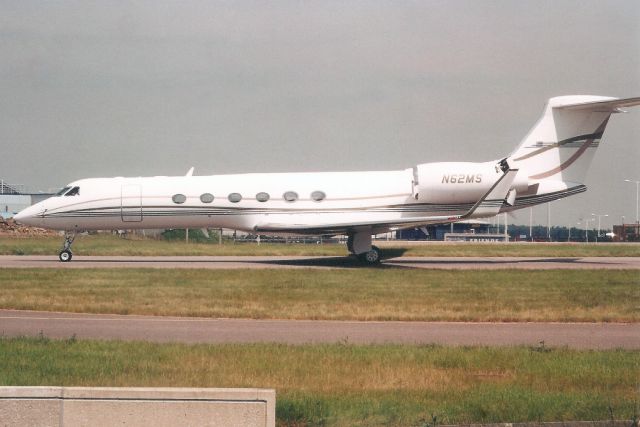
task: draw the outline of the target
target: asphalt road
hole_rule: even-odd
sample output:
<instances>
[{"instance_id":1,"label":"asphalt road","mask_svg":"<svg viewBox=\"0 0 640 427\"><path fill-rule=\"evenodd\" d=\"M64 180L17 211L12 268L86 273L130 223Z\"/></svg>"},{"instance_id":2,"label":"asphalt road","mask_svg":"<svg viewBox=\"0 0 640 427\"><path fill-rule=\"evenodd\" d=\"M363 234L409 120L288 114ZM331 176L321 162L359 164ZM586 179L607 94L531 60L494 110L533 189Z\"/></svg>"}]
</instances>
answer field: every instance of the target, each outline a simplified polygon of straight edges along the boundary
<instances>
[{"instance_id":1,"label":"asphalt road","mask_svg":"<svg viewBox=\"0 0 640 427\"><path fill-rule=\"evenodd\" d=\"M357 261L350 257L266 256L92 256L74 255L73 261L65 263L59 262L56 256L0 256L0 268L64 268L68 269L87 268L177 268L235 269L296 268L355 268L361 266ZM640 257L578 257L574 258L532 257L398 257L384 260L382 264L382 268L470 269L640 269Z\"/></svg>"},{"instance_id":2,"label":"asphalt road","mask_svg":"<svg viewBox=\"0 0 640 427\"><path fill-rule=\"evenodd\" d=\"M539 346L543 340L545 346L563 346L582 349L600 349L615 348L640 349L640 324L592 323L475 323L453 322L382 322L216 319L169 317L105 315L39 312L29 311L0 310L0 333L4 336L37 336L41 334L51 338L68 338L74 335L78 338L97 339L139 340L157 342L208 343L232 343L273 342L294 344L313 343L351 343L362 344L385 343L506 346L517 345Z\"/></svg>"}]
</instances>

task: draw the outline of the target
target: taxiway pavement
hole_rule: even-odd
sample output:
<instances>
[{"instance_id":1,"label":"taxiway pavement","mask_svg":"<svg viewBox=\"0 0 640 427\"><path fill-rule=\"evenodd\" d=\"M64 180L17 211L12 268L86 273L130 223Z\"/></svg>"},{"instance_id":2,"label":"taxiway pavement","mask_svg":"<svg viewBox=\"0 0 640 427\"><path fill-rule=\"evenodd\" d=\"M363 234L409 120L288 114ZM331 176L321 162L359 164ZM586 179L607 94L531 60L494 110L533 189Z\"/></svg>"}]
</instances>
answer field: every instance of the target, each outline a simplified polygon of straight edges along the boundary
<instances>
[{"instance_id":1,"label":"taxiway pavement","mask_svg":"<svg viewBox=\"0 0 640 427\"><path fill-rule=\"evenodd\" d=\"M52 338L69 338L135 340L158 342L208 343L237 343L270 342L295 344L316 343L335 343L378 344L385 343L506 346L520 345L541 346L564 346L580 349L606 349L615 348L640 349L640 324L600 323L478 323L456 322L396 322L322 321L280 320L221 319L125 315L106 315L7 310L0 310L0 333L4 336L44 336Z\"/></svg>"},{"instance_id":2,"label":"taxiway pavement","mask_svg":"<svg viewBox=\"0 0 640 427\"><path fill-rule=\"evenodd\" d=\"M354 268L362 265L350 257L306 256L90 256L76 255L71 262L61 263L56 256L11 256L0 256L0 268L64 268L68 269L89 268L159 268L249 269L282 268ZM398 257L384 260L381 267L386 268L466 269L547 269L640 269L640 257Z\"/></svg>"}]
</instances>

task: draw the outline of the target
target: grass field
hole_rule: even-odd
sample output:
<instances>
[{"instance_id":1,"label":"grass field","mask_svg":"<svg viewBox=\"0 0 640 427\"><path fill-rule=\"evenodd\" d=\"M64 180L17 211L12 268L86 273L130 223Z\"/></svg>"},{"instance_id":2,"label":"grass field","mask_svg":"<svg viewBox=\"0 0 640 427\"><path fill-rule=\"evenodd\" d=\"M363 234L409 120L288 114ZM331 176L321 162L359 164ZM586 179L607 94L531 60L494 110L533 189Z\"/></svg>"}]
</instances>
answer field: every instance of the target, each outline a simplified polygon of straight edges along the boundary
<instances>
[{"instance_id":1,"label":"grass field","mask_svg":"<svg viewBox=\"0 0 640 427\"><path fill-rule=\"evenodd\" d=\"M0 269L0 308L77 312L247 318L374 320L482 321L539 321L640 322L640 276L636 270L568 270L528 271L506 270L488 271L444 270L382 270L370 268L354 270L221 270L93 269L73 270L51 269Z\"/></svg>"},{"instance_id":2,"label":"grass field","mask_svg":"<svg viewBox=\"0 0 640 427\"><path fill-rule=\"evenodd\" d=\"M222 245L207 243L186 243L182 241L170 241L136 238L131 240L109 235L87 235L78 237L73 245L74 252L83 255L139 255L143 256L158 255L234 255L331 256L343 256L347 254L346 246L341 244L273 244L237 243L227 242ZM509 244L499 243L431 243L418 245L410 243L380 242L380 246L390 255L397 256L547 256L583 257L588 256L640 256L640 244L572 244L561 243L545 244L513 243ZM62 237L0 237L0 255L56 255L62 246Z\"/></svg>"},{"instance_id":3,"label":"grass field","mask_svg":"<svg viewBox=\"0 0 640 427\"><path fill-rule=\"evenodd\" d=\"M377 346L331 345L292 346L273 344L227 345L187 345L64 340L55 341L44 338L0 338L0 385L227 387L252 387L275 388L277 392L277 419L279 425L384 426L427 425L435 415L438 423L470 423L585 420L630 419L638 414L640 366L640 353L631 351L583 351L537 348L451 348L432 346L381 345Z\"/></svg>"}]
</instances>

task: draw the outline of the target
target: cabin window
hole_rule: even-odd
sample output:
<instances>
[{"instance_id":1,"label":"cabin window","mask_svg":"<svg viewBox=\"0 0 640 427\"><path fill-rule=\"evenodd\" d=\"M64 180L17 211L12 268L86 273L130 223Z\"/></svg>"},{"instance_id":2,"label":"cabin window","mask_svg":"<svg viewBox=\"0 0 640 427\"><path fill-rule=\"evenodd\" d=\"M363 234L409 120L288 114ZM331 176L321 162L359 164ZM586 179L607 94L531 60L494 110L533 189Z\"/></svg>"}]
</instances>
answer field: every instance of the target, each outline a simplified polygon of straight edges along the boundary
<instances>
[{"instance_id":1,"label":"cabin window","mask_svg":"<svg viewBox=\"0 0 640 427\"><path fill-rule=\"evenodd\" d=\"M284 200L288 202L292 202L297 200L298 199L298 195L296 192L290 191L288 191L283 194L283 196Z\"/></svg>"},{"instance_id":2,"label":"cabin window","mask_svg":"<svg viewBox=\"0 0 640 427\"><path fill-rule=\"evenodd\" d=\"M325 199L326 198L326 194L322 191L315 191L311 193L311 198L315 201L321 201Z\"/></svg>"},{"instance_id":3,"label":"cabin window","mask_svg":"<svg viewBox=\"0 0 640 427\"><path fill-rule=\"evenodd\" d=\"M206 203L212 203L214 199L214 196L210 193L205 193L200 196L200 198L201 202Z\"/></svg>"},{"instance_id":4,"label":"cabin window","mask_svg":"<svg viewBox=\"0 0 640 427\"><path fill-rule=\"evenodd\" d=\"M74 187L66 193L65 196L76 196L80 194L80 188L78 187Z\"/></svg>"},{"instance_id":5,"label":"cabin window","mask_svg":"<svg viewBox=\"0 0 640 427\"><path fill-rule=\"evenodd\" d=\"M265 202L269 200L270 199L270 195L268 193L264 192L261 192L256 194L256 200L260 202Z\"/></svg>"},{"instance_id":6,"label":"cabin window","mask_svg":"<svg viewBox=\"0 0 640 427\"><path fill-rule=\"evenodd\" d=\"M181 204L185 203L186 199L186 196L183 194L176 194L172 196L172 201L177 204Z\"/></svg>"},{"instance_id":7,"label":"cabin window","mask_svg":"<svg viewBox=\"0 0 640 427\"><path fill-rule=\"evenodd\" d=\"M71 187L65 187L62 189L57 193L56 192L56 196L61 196L68 191Z\"/></svg>"},{"instance_id":8,"label":"cabin window","mask_svg":"<svg viewBox=\"0 0 640 427\"><path fill-rule=\"evenodd\" d=\"M240 202L242 199L242 195L238 193L231 193L230 195L229 193L228 199L230 202L235 203Z\"/></svg>"}]
</instances>

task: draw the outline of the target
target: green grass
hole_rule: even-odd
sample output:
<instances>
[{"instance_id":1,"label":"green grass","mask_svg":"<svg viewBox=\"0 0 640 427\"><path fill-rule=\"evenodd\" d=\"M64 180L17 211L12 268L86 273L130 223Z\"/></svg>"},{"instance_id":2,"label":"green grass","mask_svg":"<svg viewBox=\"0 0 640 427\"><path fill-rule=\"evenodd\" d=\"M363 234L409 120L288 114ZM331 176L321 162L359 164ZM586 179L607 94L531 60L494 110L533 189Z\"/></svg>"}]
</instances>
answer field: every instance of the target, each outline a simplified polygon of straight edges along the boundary
<instances>
[{"instance_id":1,"label":"green grass","mask_svg":"<svg viewBox=\"0 0 640 427\"><path fill-rule=\"evenodd\" d=\"M182 241L169 241L139 238L125 239L110 235L85 235L77 238L73 245L74 252L83 255L117 255L140 256L163 255L171 256L184 255L226 255L299 256L343 256L347 254L346 246L341 244L274 244L238 243L226 242L222 245L211 243L186 243ZM640 256L640 244L599 244L555 243L551 244L511 243L443 243L431 242L424 244L415 244L415 242L388 242L383 241L375 243L395 256L541 256L550 257L621 256ZM62 237L0 237L0 255L57 255L62 245Z\"/></svg>"},{"instance_id":2,"label":"green grass","mask_svg":"<svg viewBox=\"0 0 640 427\"><path fill-rule=\"evenodd\" d=\"M466 270L380 269L371 268L352 270L272 269L249 270L161 269L0 269L0 308L77 312L249 318L373 320L481 321L537 321L640 322L640 276L637 270L560 270L528 271L512 270L478 271Z\"/></svg>"},{"instance_id":3,"label":"green grass","mask_svg":"<svg viewBox=\"0 0 640 427\"><path fill-rule=\"evenodd\" d=\"M276 415L279 425L384 426L425 425L436 415L438 423L471 423L589 420L609 419L611 410L616 419L629 419L638 413L640 366L640 353L636 351L581 351L564 349L506 348L452 348L433 346L388 345L362 346L333 344L296 346L275 344L195 345L63 340L57 341L40 338L0 338L0 385L227 387L250 387L275 388L277 393Z\"/></svg>"},{"instance_id":4,"label":"green grass","mask_svg":"<svg viewBox=\"0 0 640 427\"><path fill-rule=\"evenodd\" d=\"M454 257L585 257L640 257L640 245L624 243L618 244L552 243L531 243L523 242L501 243L434 243L405 246L407 250L402 256L431 256Z\"/></svg>"}]
</instances>

